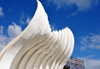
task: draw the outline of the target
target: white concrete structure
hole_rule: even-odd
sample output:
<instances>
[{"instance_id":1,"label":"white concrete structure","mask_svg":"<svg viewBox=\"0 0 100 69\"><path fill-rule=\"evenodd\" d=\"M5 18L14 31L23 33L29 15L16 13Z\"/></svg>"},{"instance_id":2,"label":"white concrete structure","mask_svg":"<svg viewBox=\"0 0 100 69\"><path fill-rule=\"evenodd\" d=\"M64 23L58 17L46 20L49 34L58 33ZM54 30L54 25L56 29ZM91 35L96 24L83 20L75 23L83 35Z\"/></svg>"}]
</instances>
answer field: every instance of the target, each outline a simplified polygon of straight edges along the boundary
<instances>
[{"instance_id":1,"label":"white concrete structure","mask_svg":"<svg viewBox=\"0 0 100 69\"><path fill-rule=\"evenodd\" d=\"M63 67L67 61L70 57L72 53L74 45L74 38L72 33L70 29L68 28L63 29L58 31L55 31L51 32L51 29L48 21L48 17L41 3L37 0L38 5L37 8L36 12L34 16L29 24L23 32L17 37L12 41L1 51L0 56L0 69L63 69Z\"/></svg>"}]
</instances>

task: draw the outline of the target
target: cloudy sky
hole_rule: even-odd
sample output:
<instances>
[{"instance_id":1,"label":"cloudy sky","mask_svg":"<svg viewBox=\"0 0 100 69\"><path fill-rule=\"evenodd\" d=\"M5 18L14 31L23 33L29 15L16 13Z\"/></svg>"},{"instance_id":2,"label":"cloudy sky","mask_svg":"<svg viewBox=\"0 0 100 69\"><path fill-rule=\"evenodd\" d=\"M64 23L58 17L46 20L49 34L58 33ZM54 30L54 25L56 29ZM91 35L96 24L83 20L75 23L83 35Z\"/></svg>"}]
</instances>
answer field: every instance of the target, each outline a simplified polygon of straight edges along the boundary
<instances>
[{"instance_id":1,"label":"cloudy sky","mask_svg":"<svg viewBox=\"0 0 100 69\"><path fill-rule=\"evenodd\" d=\"M40 0L44 7L46 12L48 15L49 23L51 26L52 30L58 30L66 27L66 26L70 28L72 31L74 35L75 39L75 45L74 50L72 55L73 57L77 57L83 59L85 64L85 68L88 69L100 69L100 54L99 56L100 50L100 1L98 0ZM17 36L23 31L30 21L33 16L34 16L37 6L36 0L0 0L0 51L13 39Z\"/></svg>"}]
</instances>

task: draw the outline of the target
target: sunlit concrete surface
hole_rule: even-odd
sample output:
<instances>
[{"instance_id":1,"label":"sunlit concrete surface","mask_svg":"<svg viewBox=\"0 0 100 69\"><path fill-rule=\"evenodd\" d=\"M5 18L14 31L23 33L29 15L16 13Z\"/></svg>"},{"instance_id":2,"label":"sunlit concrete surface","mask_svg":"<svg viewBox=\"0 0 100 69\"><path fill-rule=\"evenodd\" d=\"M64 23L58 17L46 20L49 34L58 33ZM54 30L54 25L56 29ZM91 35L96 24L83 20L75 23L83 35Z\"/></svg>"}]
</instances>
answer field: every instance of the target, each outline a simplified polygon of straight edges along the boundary
<instances>
[{"instance_id":1,"label":"sunlit concrete surface","mask_svg":"<svg viewBox=\"0 0 100 69\"><path fill-rule=\"evenodd\" d=\"M27 27L26 28L23 32L8 44L0 53L0 69L63 69L63 67L70 57L73 51L74 45L74 38L72 33L70 29L68 28L67 27L61 30L57 31L52 31L51 33L51 29L49 24L48 17L41 3L37 0L37 8L36 12L34 16Z\"/></svg>"}]
</instances>

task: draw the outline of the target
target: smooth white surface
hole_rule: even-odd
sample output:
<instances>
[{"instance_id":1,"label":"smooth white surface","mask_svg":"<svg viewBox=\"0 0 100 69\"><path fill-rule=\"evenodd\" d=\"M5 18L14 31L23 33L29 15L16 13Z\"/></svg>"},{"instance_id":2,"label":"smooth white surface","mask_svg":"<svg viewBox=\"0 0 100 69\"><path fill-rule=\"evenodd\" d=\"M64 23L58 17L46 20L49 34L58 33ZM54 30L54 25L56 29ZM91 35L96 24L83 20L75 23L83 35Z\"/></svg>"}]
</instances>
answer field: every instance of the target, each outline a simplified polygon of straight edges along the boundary
<instances>
[{"instance_id":1,"label":"smooth white surface","mask_svg":"<svg viewBox=\"0 0 100 69\"><path fill-rule=\"evenodd\" d=\"M63 67L70 57L72 53L74 45L74 38L72 33L70 29L68 28L63 29L58 31L55 31L51 32L51 29L48 21L48 17L41 3L37 0L38 5L37 8L36 12L34 16L29 24L23 32L17 37L6 46L0 53L0 69L63 69Z\"/></svg>"}]
</instances>

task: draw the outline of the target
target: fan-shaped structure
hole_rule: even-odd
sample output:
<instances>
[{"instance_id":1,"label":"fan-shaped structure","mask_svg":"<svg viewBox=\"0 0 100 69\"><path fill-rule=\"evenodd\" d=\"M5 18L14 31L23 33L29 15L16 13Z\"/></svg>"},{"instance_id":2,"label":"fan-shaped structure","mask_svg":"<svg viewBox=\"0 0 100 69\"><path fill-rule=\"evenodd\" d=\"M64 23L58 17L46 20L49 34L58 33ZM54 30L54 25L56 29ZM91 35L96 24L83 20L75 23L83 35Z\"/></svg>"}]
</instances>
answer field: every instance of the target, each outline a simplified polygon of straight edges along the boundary
<instances>
[{"instance_id":1,"label":"fan-shaped structure","mask_svg":"<svg viewBox=\"0 0 100 69\"><path fill-rule=\"evenodd\" d=\"M63 29L58 31L55 31L51 32L51 29L48 21L48 17L41 3L37 0L38 5L37 8L36 12L34 16L27 27L26 28L20 35L13 40L1 51L0 56L0 69L63 69L63 67L67 61L70 57L72 53L74 44L74 38L72 33L70 29L68 28Z\"/></svg>"}]
</instances>

